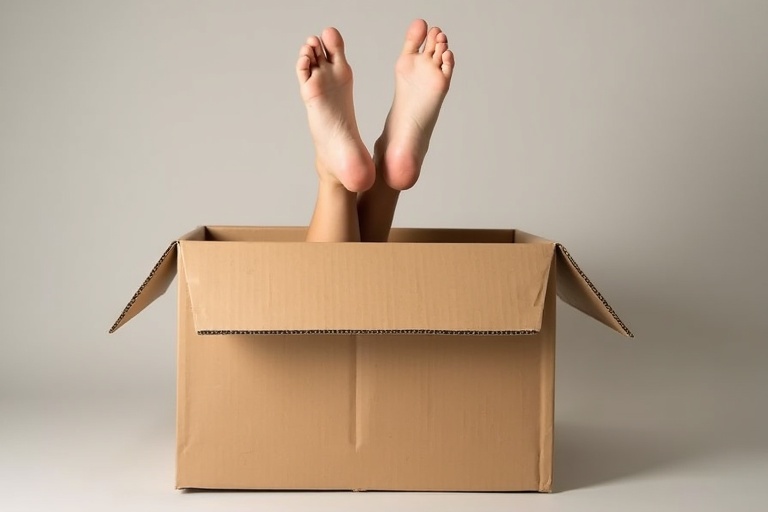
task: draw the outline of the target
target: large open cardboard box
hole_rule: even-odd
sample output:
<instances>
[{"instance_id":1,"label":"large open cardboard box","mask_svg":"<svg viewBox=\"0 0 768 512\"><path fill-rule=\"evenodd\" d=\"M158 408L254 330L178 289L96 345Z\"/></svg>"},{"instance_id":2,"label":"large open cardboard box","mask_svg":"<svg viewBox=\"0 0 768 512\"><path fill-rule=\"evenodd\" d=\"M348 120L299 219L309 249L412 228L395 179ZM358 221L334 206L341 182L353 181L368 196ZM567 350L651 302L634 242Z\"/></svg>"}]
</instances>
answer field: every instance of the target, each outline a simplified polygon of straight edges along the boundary
<instances>
[{"instance_id":1,"label":"large open cardboard box","mask_svg":"<svg viewBox=\"0 0 768 512\"><path fill-rule=\"evenodd\" d=\"M306 228L208 227L197 228L170 245L112 327L112 333L165 292L178 272L178 331L177 488L513 491L551 491L552 470L556 295L579 310L627 336L633 336L562 245L516 230L393 229L389 243L305 243Z\"/></svg>"}]
</instances>

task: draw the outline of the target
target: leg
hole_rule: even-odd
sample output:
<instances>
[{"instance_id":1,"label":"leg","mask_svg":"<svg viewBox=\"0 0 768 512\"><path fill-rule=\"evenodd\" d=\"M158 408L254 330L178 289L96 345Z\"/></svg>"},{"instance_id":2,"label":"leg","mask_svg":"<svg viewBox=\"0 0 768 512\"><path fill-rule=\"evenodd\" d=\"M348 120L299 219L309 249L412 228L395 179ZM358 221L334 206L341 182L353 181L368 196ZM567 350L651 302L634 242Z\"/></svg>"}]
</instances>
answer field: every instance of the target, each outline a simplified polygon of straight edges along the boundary
<instances>
[{"instance_id":1,"label":"leg","mask_svg":"<svg viewBox=\"0 0 768 512\"><path fill-rule=\"evenodd\" d=\"M395 96L382 133L375 145L374 159L376 172L376 180L372 188L359 195L358 204L361 237L362 241L387 241L400 191L411 188L417 181L443 101L448 91L454 66L454 55L448 48L447 36L437 26L428 31L425 20L415 20L409 27L402 53L396 64L396 81Z\"/></svg>"},{"instance_id":2,"label":"leg","mask_svg":"<svg viewBox=\"0 0 768 512\"><path fill-rule=\"evenodd\" d=\"M301 92L307 111L309 126L316 152L315 162L319 178L319 187L317 201L307 236L307 241L360 241L359 226L356 207L356 193L370 188L374 181L375 171L371 157L360 137L356 121L353 102L353 83L352 70L345 58L343 38L335 28L328 28L323 31L321 39L312 35L301 49L297 69Z\"/></svg>"},{"instance_id":3,"label":"leg","mask_svg":"<svg viewBox=\"0 0 768 512\"><path fill-rule=\"evenodd\" d=\"M384 161L383 156L384 152L378 142L375 146L373 158L376 170L376 179L373 186L369 190L359 194L357 205L361 240L369 242L387 242L400 191L389 186L384 179Z\"/></svg>"},{"instance_id":4,"label":"leg","mask_svg":"<svg viewBox=\"0 0 768 512\"><path fill-rule=\"evenodd\" d=\"M339 184L335 184L321 181L319 186L316 204L307 234L306 241L311 242L345 242L361 240L356 202L357 194L348 190Z\"/></svg>"}]
</instances>

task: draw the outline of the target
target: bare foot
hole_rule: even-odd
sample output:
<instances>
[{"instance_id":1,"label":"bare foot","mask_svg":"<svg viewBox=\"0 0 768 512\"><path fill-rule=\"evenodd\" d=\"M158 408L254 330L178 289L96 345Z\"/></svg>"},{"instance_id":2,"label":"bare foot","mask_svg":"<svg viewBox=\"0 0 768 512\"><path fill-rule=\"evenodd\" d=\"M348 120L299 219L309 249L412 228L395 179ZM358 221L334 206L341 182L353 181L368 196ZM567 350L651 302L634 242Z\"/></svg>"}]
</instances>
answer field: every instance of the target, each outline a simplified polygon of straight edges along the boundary
<instances>
[{"instance_id":1,"label":"bare foot","mask_svg":"<svg viewBox=\"0 0 768 512\"><path fill-rule=\"evenodd\" d=\"M396 64L396 83L395 96L381 136L376 142L376 156L379 169L386 184L396 190L407 190L416 183L443 100L448 91L454 66L454 55L448 48L447 36L436 26L427 31L427 23L423 20L414 20L408 29L403 50Z\"/></svg>"},{"instance_id":2,"label":"bare foot","mask_svg":"<svg viewBox=\"0 0 768 512\"><path fill-rule=\"evenodd\" d=\"M340 185L352 192L361 192L371 187L376 176L371 156L361 139L356 121L353 100L353 75L344 53L344 41L336 28L326 28L320 38L312 35L301 48L296 68L302 98L307 109L309 126L316 150L316 165L321 182Z\"/></svg>"}]
</instances>

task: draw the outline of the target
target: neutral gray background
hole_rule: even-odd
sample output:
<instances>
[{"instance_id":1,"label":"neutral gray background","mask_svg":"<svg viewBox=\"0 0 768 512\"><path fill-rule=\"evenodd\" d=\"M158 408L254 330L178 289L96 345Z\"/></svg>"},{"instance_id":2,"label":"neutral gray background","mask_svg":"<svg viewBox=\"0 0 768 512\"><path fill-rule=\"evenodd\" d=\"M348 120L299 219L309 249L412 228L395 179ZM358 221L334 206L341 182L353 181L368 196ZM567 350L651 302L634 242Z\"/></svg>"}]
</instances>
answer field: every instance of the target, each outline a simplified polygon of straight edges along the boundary
<instances>
[{"instance_id":1,"label":"neutral gray background","mask_svg":"<svg viewBox=\"0 0 768 512\"><path fill-rule=\"evenodd\" d=\"M4 510L174 510L395 510L681 510L764 510L768 499L768 359L765 268L768 174L768 1L424 1L95 1L0 1L0 343L0 507ZM560 307L555 494L245 493L180 493L173 490L173 415L175 385L174 298L170 293L112 337L105 332L169 241L199 224L303 225L310 217L316 186L312 151L293 68L303 38L333 23L346 36L361 130L370 145L386 116L393 88L392 70L408 21L425 17L446 30L457 59L456 73L419 184L402 196L395 223L401 226L521 228L564 242L638 336L630 341L565 307Z\"/></svg>"}]
</instances>

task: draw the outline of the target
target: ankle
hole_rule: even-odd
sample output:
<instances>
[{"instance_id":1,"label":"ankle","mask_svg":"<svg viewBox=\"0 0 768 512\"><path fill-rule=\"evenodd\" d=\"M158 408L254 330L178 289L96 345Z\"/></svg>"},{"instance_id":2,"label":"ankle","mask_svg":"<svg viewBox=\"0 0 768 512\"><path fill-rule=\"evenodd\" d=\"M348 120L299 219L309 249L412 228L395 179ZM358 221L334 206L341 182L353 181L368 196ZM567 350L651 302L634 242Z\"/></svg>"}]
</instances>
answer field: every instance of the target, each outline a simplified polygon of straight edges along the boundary
<instances>
[{"instance_id":1,"label":"ankle","mask_svg":"<svg viewBox=\"0 0 768 512\"><path fill-rule=\"evenodd\" d=\"M348 196L354 196L357 194L350 191L337 179L333 175L321 174L318 181L318 188L319 194L330 197L344 199Z\"/></svg>"}]
</instances>

